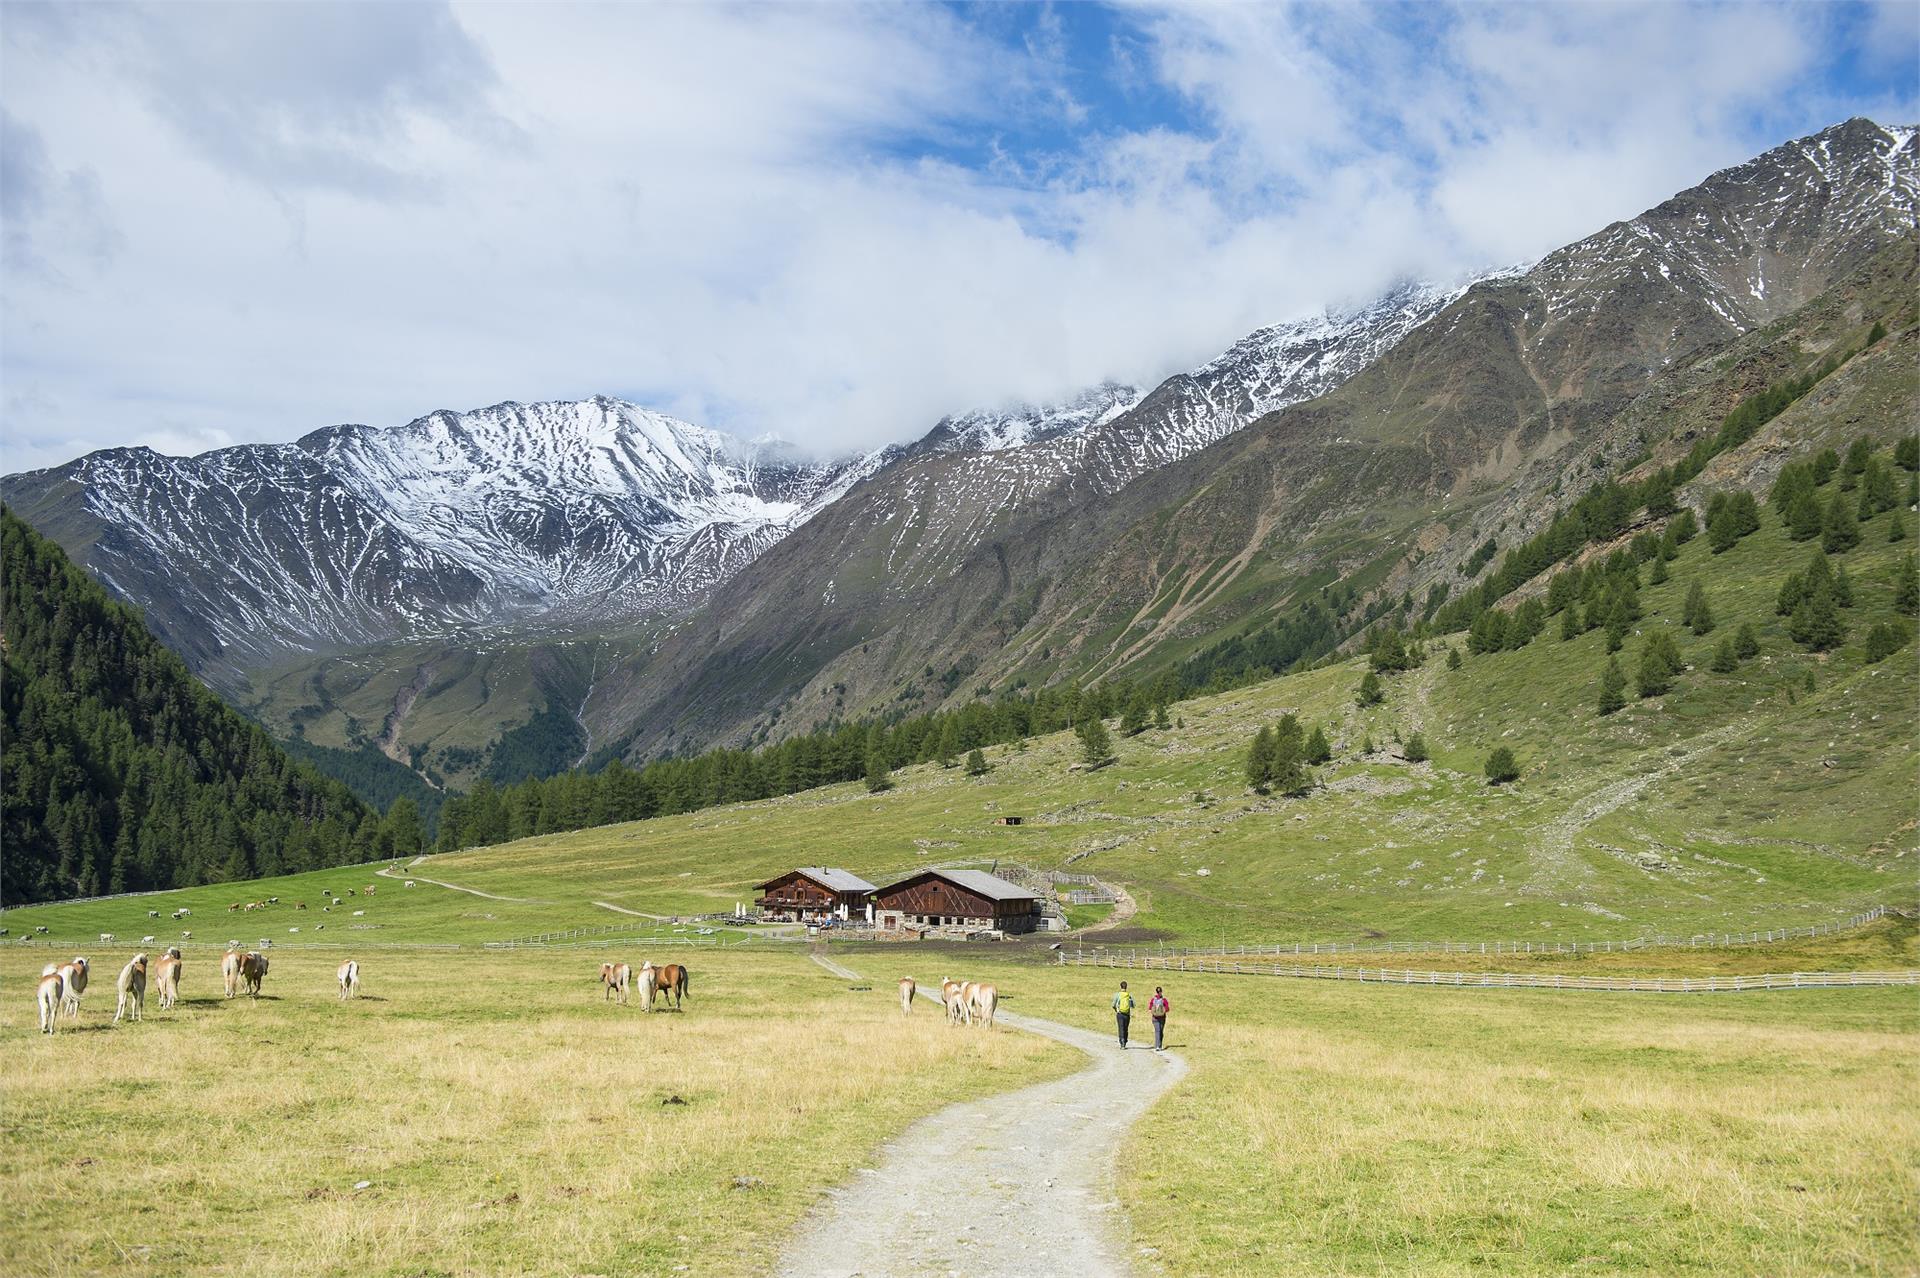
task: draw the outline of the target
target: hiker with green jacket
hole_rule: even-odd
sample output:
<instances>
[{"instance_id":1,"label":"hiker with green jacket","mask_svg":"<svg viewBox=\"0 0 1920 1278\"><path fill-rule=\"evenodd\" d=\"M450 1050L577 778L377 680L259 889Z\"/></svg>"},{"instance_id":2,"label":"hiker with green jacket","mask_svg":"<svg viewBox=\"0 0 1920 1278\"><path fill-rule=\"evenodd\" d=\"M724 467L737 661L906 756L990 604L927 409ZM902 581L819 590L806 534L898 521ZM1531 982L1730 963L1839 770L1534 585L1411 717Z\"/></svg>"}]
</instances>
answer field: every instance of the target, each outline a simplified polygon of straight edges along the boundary
<instances>
[{"instance_id":1,"label":"hiker with green jacket","mask_svg":"<svg viewBox=\"0 0 1920 1278\"><path fill-rule=\"evenodd\" d=\"M1127 982L1121 981L1119 990L1112 999L1112 1007L1115 1014L1119 1043L1122 1050L1127 1050L1130 1018L1134 1005L1134 998L1128 991Z\"/></svg>"}]
</instances>

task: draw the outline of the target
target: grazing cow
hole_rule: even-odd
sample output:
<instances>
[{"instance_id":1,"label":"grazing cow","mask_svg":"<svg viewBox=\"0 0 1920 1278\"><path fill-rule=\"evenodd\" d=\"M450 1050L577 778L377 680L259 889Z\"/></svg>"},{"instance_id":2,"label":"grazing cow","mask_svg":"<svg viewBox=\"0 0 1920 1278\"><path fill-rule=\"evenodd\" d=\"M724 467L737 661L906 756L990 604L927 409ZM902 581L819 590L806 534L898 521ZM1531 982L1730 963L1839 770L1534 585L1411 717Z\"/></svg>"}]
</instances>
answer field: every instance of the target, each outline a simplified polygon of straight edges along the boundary
<instances>
[{"instance_id":1,"label":"grazing cow","mask_svg":"<svg viewBox=\"0 0 1920 1278\"><path fill-rule=\"evenodd\" d=\"M356 910L352 912L352 917L363 917L366 911L362 910Z\"/></svg>"},{"instance_id":2,"label":"grazing cow","mask_svg":"<svg viewBox=\"0 0 1920 1278\"><path fill-rule=\"evenodd\" d=\"M416 886L414 881L409 880L404 883L405 888L412 888Z\"/></svg>"},{"instance_id":3,"label":"grazing cow","mask_svg":"<svg viewBox=\"0 0 1920 1278\"><path fill-rule=\"evenodd\" d=\"M296 911L304 911L308 908L305 902L297 902L293 904Z\"/></svg>"},{"instance_id":4,"label":"grazing cow","mask_svg":"<svg viewBox=\"0 0 1920 1278\"><path fill-rule=\"evenodd\" d=\"M157 938L152 935L143 936L141 944L145 945L150 945L156 943Z\"/></svg>"},{"instance_id":5,"label":"grazing cow","mask_svg":"<svg viewBox=\"0 0 1920 1278\"><path fill-rule=\"evenodd\" d=\"M657 988L662 997L671 996L673 1007L678 1010L689 986L689 970L683 965L670 963L659 969Z\"/></svg>"},{"instance_id":6,"label":"grazing cow","mask_svg":"<svg viewBox=\"0 0 1920 1278\"><path fill-rule=\"evenodd\" d=\"M945 1008L949 1024L959 1021L967 1015L966 1004L963 985L949 978L941 978L941 1000Z\"/></svg>"},{"instance_id":7,"label":"grazing cow","mask_svg":"<svg viewBox=\"0 0 1920 1278\"><path fill-rule=\"evenodd\" d=\"M365 894L370 896L375 894L375 885L368 885L365 889Z\"/></svg>"},{"instance_id":8,"label":"grazing cow","mask_svg":"<svg viewBox=\"0 0 1920 1278\"><path fill-rule=\"evenodd\" d=\"M183 939L191 939L192 934L191 930L184 930L181 934Z\"/></svg>"},{"instance_id":9,"label":"grazing cow","mask_svg":"<svg viewBox=\"0 0 1920 1278\"><path fill-rule=\"evenodd\" d=\"M603 999L616 998L621 1005L627 1004L632 973L630 965L625 963L602 963L600 978L604 987Z\"/></svg>"},{"instance_id":10,"label":"grazing cow","mask_svg":"<svg viewBox=\"0 0 1920 1278\"><path fill-rule=\"evenodd\" d=\"M242 907L239 903L233 903L227 907L229 912L236 912L240 911Z\"/></svg>"},{"instance_id":11,"label":"grazing cow","mask_svg":"<svg viewBox=\"0 0 1920 1278\"><path fill-rule=\"evenodd\" d=\"M242 956L240 963L240 976L249 998L257 998L269 966L269 961L266 956L258 952L250 952Z\"/></svg>"},{"instance_id":12,"label":"grazing cow","mask_svg":"<svg viewBox=\"0 0 1920 1278\"><path fill-rule=\"evenodd\" d=\"M235 942L235 947L227 950L221 960L221 972L226 999L230 999L236 996L240 977L242 957Z\"/></svg>"},{"instance_id":13,"label":"grazing cow","mask_svg":"<svg viewBox=\"0 0 1920 1278\"><path fill-rule=\"evenodd\" d=\"M162 1010L171 1010L178 1000L179 982L184 965L177 948L170 947L156 963L154 971L156 988Z\"/></svg>"},{"instance_id":14,"label":"grazing cow","mask_svg":"<svg viewBox=\"0 0 1920 1278\"><path fill-rule=\"evenodd\" d=\"M64 992L62 1006L70 1019L77 1019L80 1000L86 989L90 970L89 961L83 957L77 956L69 963L61 965L58 970L63 982Z\"/></svg>"},{"instance_id":15,"label":"grazing cow","mask_svg":"<svg viewBox=\"0 0 1920 1278\"><path fill-rule=\"evenodd\" d=\"M49 928L45 925L35 926L35 934L46 934L49 932Z\"/></svg>"},{"instance_id":16,"label":"grazing cow","mask_svg":"<svg viewBox=\"0 0 1920 1278\"><path fill-rule=\"evenodd\" d=\"M267 904L272 905L277 905L279 902L279 898L275 896L267 899Z\"/></svg>"},{"instance_id":17,"label":"grazing cow","mask_svg":"<svg viewBox=\"0 0 1920 1278\"><path fill-rule=\"evenodd\" d=\"M659 972L649 960L644 961L636 976L639 991L641 1011L651 1012L654 998L659 986Z\"/></svg>"},{"instance_id":18,"label":"grazing cow","mask_svg":"<svg viewBox=\"0 0 1920 1278\"><path fill-rule=\"evenodd\" d=\"M344 1000L357 996L359 988L358 966L356 961L349 959L340 964L337 970L337 978L340 989L340 998Z\"/></svg>"},{"instance_id":19,"label":"grazing cow","mask_svg":"<svg viewBox=\"0 0 1920 1278\"><path fill-rule=\"evenodd\" d=\"M915 998L917 989L915 980L910 977L902 977L899 981L900 998L903 1015L910 1015Z\"/></svg>"},{"instance_id":20,"label":"grazing cow","mask_svg":"<svg viewBox=\"0 0 1920 1278\"><path fill-rule=\"evenodd\" d=\"M121 971L116 982L118 996L113 1024L118 1024L124 1014L131 1012L131 1019L137 1021L143 1019L145 997L147 981L148 956L143 952L137 954Z\"/></svg>"},{"instance_id":21,"label":"grazing cow","mask_svg":"<svg viewBox=\"0 0 1920 1278\"><path fill-rule=\"evenodd\" d=\"M40 976L36 996L41 1032L50 1035L56 1032L58 1016L65 994L63 978L57 969Z\"/></svg>"},{"instance_id":22,"label":"grazing cow","mask_svg":"<svg viewBox=\"0 0 1920 1278\"><path fill-rule=\"evenodd\" d=\"M106 944L113 943L116 939L114 934L110 933L103 933L99 935L101 943Z\"/></svg>"},{"instance_id":23,"label":"grazing cow","mask_svg":"<svg viewBox=\"0 0 1920 1278\"><path fill-rule=\"evenodd\" d=\"M975 983L970 986L970 1010L973 1016L979 1018L986 1027L991 1028L994 1023L998 999L996 986L985 983Z\"/></svg>"},{"instance_id":24,"label":"grazing cow","mask_svg":"<svg viewBox=\"0 0 1920 1278\"><path fill-rule=\"evenodd\" d=\"M155 910L149 910L147 913L147 917L152 918L159 918L159 911Z\"/></svg>"}]
</instances>

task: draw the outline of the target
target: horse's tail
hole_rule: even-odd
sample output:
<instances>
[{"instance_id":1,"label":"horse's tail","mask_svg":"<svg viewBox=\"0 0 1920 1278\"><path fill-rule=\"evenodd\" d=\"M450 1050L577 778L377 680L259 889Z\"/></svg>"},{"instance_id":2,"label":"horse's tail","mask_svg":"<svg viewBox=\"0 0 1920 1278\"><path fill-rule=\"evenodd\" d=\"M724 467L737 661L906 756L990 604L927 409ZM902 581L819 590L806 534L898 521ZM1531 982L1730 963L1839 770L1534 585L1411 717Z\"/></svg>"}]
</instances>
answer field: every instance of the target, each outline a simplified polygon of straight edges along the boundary
<instances>
[{"instance_id":1,"label":"horse's tail","mask_svg":"<svg viewBox=\"0 0 1920 1278\"><path fill-rule=\"evenodd\" d=\"M690 986L690 972L686 966L682 965L679 972L678 989L679 997L683 998L687 996Z\"/></svg>"}]
</instances>

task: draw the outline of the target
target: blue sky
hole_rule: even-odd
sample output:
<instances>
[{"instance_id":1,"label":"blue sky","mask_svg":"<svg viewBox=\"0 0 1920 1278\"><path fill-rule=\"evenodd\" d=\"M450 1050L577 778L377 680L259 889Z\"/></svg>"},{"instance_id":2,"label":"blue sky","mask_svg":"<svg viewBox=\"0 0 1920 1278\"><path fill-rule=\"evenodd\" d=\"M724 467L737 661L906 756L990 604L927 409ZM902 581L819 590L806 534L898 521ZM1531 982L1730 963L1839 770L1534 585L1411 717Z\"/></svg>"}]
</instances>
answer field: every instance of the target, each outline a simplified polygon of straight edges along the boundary
<instances>
[{"instance_id":1,"label":"blue sky","mask_svg":"<svg viewBox=\"0 0 1920 1278\"><path fill-rule=\"evenodd\" d=\"M1147 382L1208 359L1253 327L1368 298L1407 275L1444 280L1538 256L1780 142L1861 113L1891 124L1920 118L1920 5L560 5L366 4L6 6L0 26L0 469L53 464L95 447L142 442L172 452L290 438L334 421L396 424L437 408L612 392L748 435L771 431L828 452L914 436L952 410L1061 396L1102 378Z\"/></svg>"}]
</instances>

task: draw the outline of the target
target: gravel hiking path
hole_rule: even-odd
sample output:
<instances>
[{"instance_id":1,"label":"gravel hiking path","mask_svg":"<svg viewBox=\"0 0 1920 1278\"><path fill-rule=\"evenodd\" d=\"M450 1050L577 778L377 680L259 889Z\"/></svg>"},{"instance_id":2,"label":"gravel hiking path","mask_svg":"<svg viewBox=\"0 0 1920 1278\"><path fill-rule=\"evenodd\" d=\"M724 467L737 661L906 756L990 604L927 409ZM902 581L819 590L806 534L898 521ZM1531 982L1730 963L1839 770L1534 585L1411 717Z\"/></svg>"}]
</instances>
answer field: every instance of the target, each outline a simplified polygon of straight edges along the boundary
<instances>
[{"instance_id":1,"label":"gravel hiking path","mask_svg":"<svg viewBox=\"0 0 1920 1278\"><path fill-rule=\"evenodd\" d=\"M888 1276L962 1275L966 1278L1100 1278L1134 1272L1114 1186L1115 1157L1132 1124L1187 1071L1180 1057L1139 1048L1122 1053L1111 1036L1001 1010L997 1022L1077 1047L1091 1059L1088 1067L1064 1079L951 1106L913 1124L816 1208L789 1242L776 1273L787 1278L881 1278ZM866 979L823 955L814 961L852 982ZM921 993L940 1016L938 998L922 984ZM1136 1015L1150 1042L1151 1028L1144 1014Z\"/></svg>"},{"instance_id":2,"label":"gravel hiking path","mask_svg":"<svg viewBox=\"0 0 1920 1278\"><path fill-rule=\"evenodd\" d=\"M375 871L376 876L402 880L410 879L446 889L469 894L486 899L512 903L532 903L543 904L550 903L529 898L520 898L498 895L409 872L413 864L419 864L417 860L406 870L382 869Z\"/></svg>"}]
</instances>

